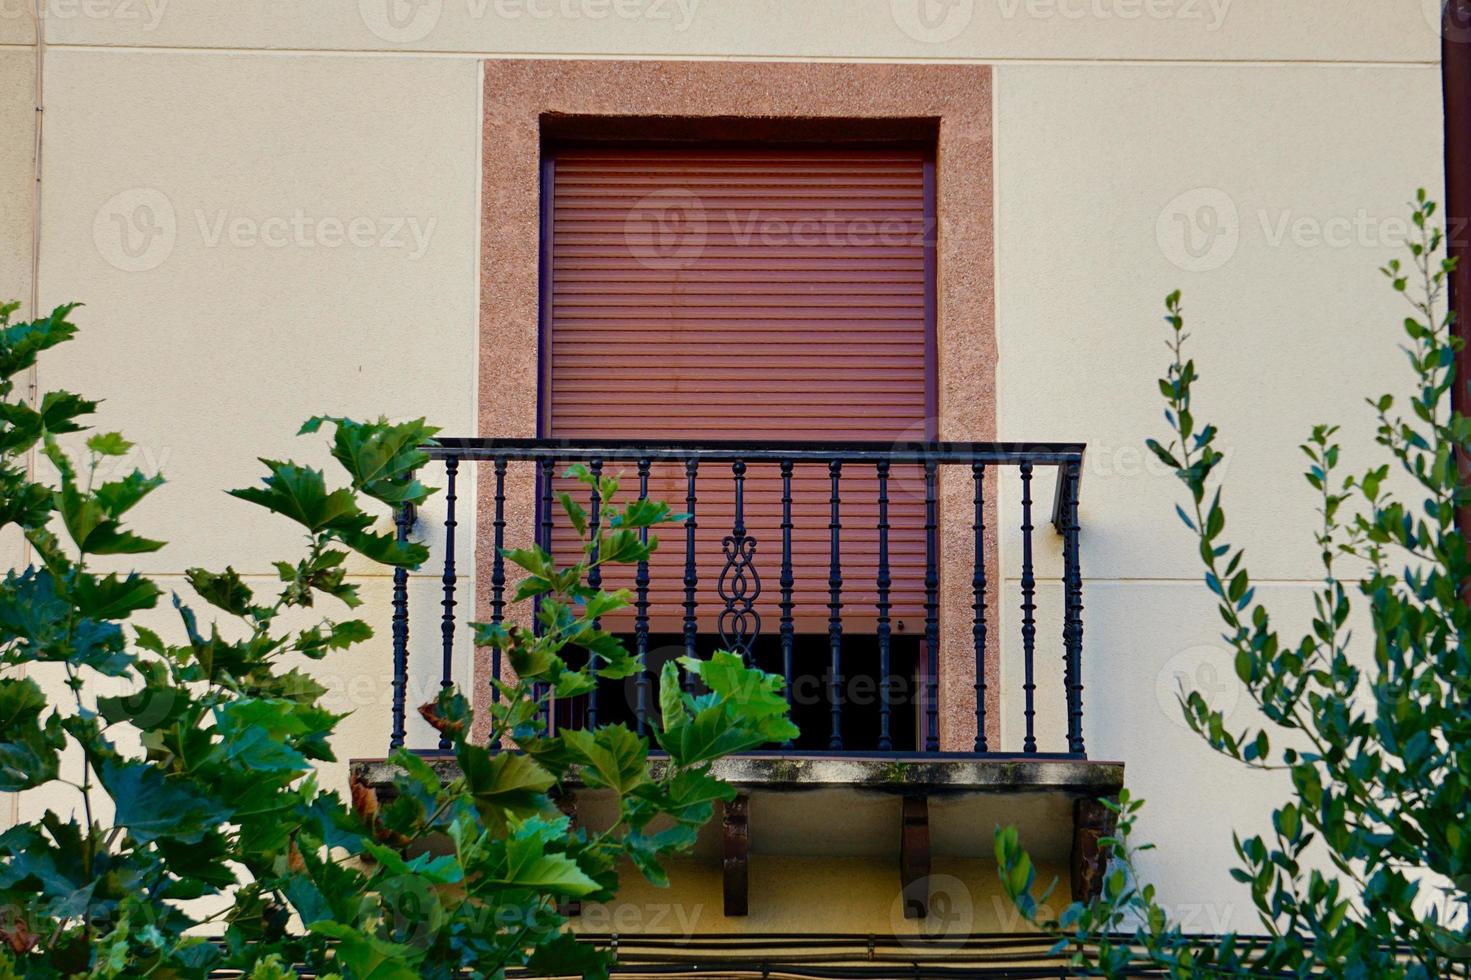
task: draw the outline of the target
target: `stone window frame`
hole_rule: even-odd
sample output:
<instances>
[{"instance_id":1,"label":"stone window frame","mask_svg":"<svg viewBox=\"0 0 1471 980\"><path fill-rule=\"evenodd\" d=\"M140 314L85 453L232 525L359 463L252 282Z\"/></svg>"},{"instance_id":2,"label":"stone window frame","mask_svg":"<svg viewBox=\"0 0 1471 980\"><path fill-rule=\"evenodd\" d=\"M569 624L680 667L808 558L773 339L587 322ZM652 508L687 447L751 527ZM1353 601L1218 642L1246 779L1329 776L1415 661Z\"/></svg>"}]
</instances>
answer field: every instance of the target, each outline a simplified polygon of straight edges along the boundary
<instances>
[{"instance_id":1,"label":"stone window frame","mask_svg":"<svg viewBox=\"0 0 1471 980\"><path fill-rule=\"evenodd\" d=\"M484 62L479 337L478 425L481 436L534 437L540 410L540 346L543 144L546 139L632 137L730 139L890 138L927 131L936 143L936 433L941 440L988 441L996 439L996 370L992 78L991 66L806 62L493 59ZM970 751L975 735L974 661L971 634L971 500L968 474L944 473L941 486L941 645L939 709L941 751ZM987 530L988 623L986 728L991 745L1000 744L1000 634L995 597L1000 590L994 495ZM530 540L534 508L531 475L521 471L507 479L507 545L520 546ZM491 468L478 468L477 541L491 540ZM476 553L476 616L489 617L491 549L481 546ZM475 672L477 697L488 690L489 657L477 650Z\"/></svg>"}]
</instances>

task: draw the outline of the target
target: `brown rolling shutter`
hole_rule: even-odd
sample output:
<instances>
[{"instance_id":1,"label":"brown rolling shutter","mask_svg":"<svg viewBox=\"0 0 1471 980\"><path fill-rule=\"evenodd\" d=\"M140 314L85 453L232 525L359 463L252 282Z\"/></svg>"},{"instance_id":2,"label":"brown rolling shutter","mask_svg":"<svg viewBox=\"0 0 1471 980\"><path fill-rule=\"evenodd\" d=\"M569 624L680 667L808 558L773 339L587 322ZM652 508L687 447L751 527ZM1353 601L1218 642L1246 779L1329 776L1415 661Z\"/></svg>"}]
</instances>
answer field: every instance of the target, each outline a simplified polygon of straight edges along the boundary
<instances>
[{"instance_id":1,"label":"brown rolling shutter","mask_svg":"<svg viewBox=\"0 0 1471 980\"><path fill-rule=\"evenodd\" d=\"M932 313L926 156L919 150L601 149L561 151L554 156L549 255L544 435L560 439L674 440L862 440L887 445L926 438L928 342ZM812 632L827 628L830 484L826 466L798 466L794 483L794 564L798 630ZM874 469L849 465L842 476L841 507L845 629L871 629L876 618L877 510ZM924 507L922 482L916 473L896 473L891 481L890 538L894 614L911 633L923 628ZM697 510L700 629L714 630L723 536L730 532L734 501L728 465L701 467ZM779 472L774 465L752 465L747 474L746 523L757 544L764 633L777 630L781 548ZM683 529L665 528L651 574L654 630L677 630L683 609ZM650 494L683 509L686 489L682 470L656 467ZM637 490L632 464L619 468L627 490Z\"/></svg>"}]
</instances>

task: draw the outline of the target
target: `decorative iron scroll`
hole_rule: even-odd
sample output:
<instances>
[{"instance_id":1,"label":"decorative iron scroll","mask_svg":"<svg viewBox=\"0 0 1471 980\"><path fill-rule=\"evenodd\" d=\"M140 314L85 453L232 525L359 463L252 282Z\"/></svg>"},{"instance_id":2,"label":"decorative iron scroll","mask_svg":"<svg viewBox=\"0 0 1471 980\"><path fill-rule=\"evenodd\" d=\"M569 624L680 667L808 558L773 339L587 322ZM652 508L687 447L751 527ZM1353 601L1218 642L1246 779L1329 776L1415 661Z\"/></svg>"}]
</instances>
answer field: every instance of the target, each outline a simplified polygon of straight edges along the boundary
<instances>
[{"instance_id":1,"label":"decorative iron scroll","mask_svg":"<svg viewBox=\"0 0 1471 980\"><path fill-rule=\"evenodd\" d=\"M732 533L724 537L722 546L726 561L717 583L717 593L724 602L724 608L716 621L723 648L731 652L739 652L749 664L755 642L760 632L761 617L754 607L761 590L760 578L754 564L756 539L747 535L744 520L744 484L746 463L738 460L732 464L735 509Z\"/></svg>"},{"instance_id":2,"label":"decorative iron scroll","mask_svg":"<svg viewBox=\"0 0 1471 980\"><path fill-rule=\"evenodd\" d=\"M739 652L748 662L760 631L761 617L754 607L761 591L760 577L754 563L757 542L755 538L744 534L738 535L725 536L722 544L726 562L718 581L718 593L725 605L718 618L718 628L723 648L732 652Z\"/></svg>"}]
</instances>

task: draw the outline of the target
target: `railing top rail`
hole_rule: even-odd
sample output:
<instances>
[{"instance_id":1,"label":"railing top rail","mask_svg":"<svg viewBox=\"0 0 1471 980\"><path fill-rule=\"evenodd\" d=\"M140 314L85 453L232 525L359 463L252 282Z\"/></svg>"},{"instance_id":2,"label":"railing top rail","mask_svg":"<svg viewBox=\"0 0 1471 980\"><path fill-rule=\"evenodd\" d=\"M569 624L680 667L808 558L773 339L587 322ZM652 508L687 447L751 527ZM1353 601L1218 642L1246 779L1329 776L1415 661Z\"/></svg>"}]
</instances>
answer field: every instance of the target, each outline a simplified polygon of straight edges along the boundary
<instances>
[{"instance_id":1,"label":"railing top rail","mask_svg":"<svg viewBox=\"0 0 1471 980\"><path fill-rule=\"evenodd\" d=\"M896 464L947 464L980 463L992 465L1058 465L1081 462L1086 448L1084 443L939 442L891 444L849 441L679 441L633 442L622 440L445 437L426 447L431 458L442 459L534 461L550 459L559 462L600 460L607 461L649 461L772 462L795 461L860 463L885 461Z\"/></svg>"}]
</instances>

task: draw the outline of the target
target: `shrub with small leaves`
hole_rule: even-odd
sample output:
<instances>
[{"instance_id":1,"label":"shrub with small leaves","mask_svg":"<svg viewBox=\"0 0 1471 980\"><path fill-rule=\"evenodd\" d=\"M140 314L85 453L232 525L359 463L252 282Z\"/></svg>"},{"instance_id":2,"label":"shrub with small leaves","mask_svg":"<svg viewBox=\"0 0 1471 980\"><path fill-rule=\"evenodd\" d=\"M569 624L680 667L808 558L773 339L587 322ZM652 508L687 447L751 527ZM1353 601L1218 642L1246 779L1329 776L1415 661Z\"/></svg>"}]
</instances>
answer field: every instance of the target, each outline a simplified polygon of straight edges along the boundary
<instances>
[{"instance_id":1,"label":"shrub with small leaves","mask_svg":"<svg viewBox=\"0 0 1471 980\"><path fill-rule=\"evenodd\" d=\"M511 967L547 974L606 976L611 954L571 937L558 901L612 898L625 860L655 884L667 884L660 860L691 845L697 829L733 791L711 773L720 756L794 736L778 678L749 668L732 653L682 663L706 691L687 694L674 664L661 676L659 744L668 760L651 764L648 741L621 725L548 736L541 720L552 699L587 692L596 678L627 677L639 665L597 621L630 600L586 584L593 564L638 561L657 545L639 532L680 518L662 504L641 500L618 506L616 479L572 473L595 486L608 517L593 540L583 520L584 558L563 569L537 548L507 554L529 573L518 595L536 599L538 628L478 626L478 641L499 647L519 676L495 691L488 743L472 742L470 704L451 687L420 712L448 738L461 775L445 781L418 755L400 751L395 792L385 803L369 786L353 785L348 801L318 785L313 766L334 759L330 740L341 716L322 707L325 689L296 663L335 656L374 635L364 619L327 615L309 622L320 603L350 612L362 602L346 568L350 552L378 565L417 568L427 551L378 528L395 507L421 505L432 493L414 475L436 430L419 420L396 424L324 417L307 420L302 435L333 429L331 453L346 480L335 488L321 469L268 458L260 484L230 493L291 520L305 535L301 557L274 563L280 584L262 596L232 568L187 570L187 584L221 621L208 624L176 594L177 637L130 621L164 597L153 580L98 566L163 546L126 528L123 517L163 481L138 471L102 480L132 448L118 433L88 435L79 465L64 447L97 404L62 390L28 401L17 395L16 380L45 350L74 337L69 305L38 321L12 323L13 304L0 307L0 529L16 528L39 560L0 581L0 793L45 793L52 806L40 818L0 832L0 977L196 978L227 969L258 980L310 975L348 980L502 976ZM611 791L619 802L618 823L595 832L571 826L552 798L573 782ZM30 474L33 450L56 472L50 483ZM39 678L56 677L66 699L53 704Z\"/></svg>"},{"instance_id":2,"label":"shrub with small leaves","mask_svg":"<svg viewBox=\"0 0 1471 980\"><path fill-rule=\"evenodd\" d=\"M1401 326L1414 383L1405 415L1390 394L1369 399L1385 461L1343 478L1336 425L1316 425L1301 448L1310 462L1305 478L1317 496L1321 522L1313 532L1323 570L1309 633L1294 641L1281 635L1253 588L1242 549L1226 542L1216 426L1197 423L1194 411L1195 362L1184 355L1186 336L1179 292L1166 299L1172 360L1160 384L1173 441L1147 443L1189 491L1179 515L1194 536L1240 680L1264 722L1238 731L1197 691L1179 693L1185 720L1213 749L1247 768L1288 773L1293 795L1271 811L1272 833L1233 839L1240 864L1230 874L1249 887L1265 939L1249 943L1234 933L1208 941L1187 935L1168 915L1137 870L1131 838L1141 801L1120 795L1118 834L1103 842L1112 862L1099 899L1071 904L1057 920L1041 922L1080 971L1117 977L1140 967L1164 968L1173 976L1446 977L1471 971L1471 696L1471 556L1456 513L1471 504L1471 481L1461 467L1471 450L1471 420L1451 409L1456 355L1463 347L1441 302L1455 260L1440 258L1444 235L1433 225L1435 206L1421 190L1415 202L1409 264L1391 261L1382 271L1413 308ZM1035 923L1034 871L1013 827L996 837L996 853L1005 889ZM1349 621L1355 593L1365 606L1372 633L1351 654ZM1401 500L1391 482L1420 496L1418 503ZM1346 580L1341 567L1349 561L1359 570Z\"/></svg>"}]
</instances>

